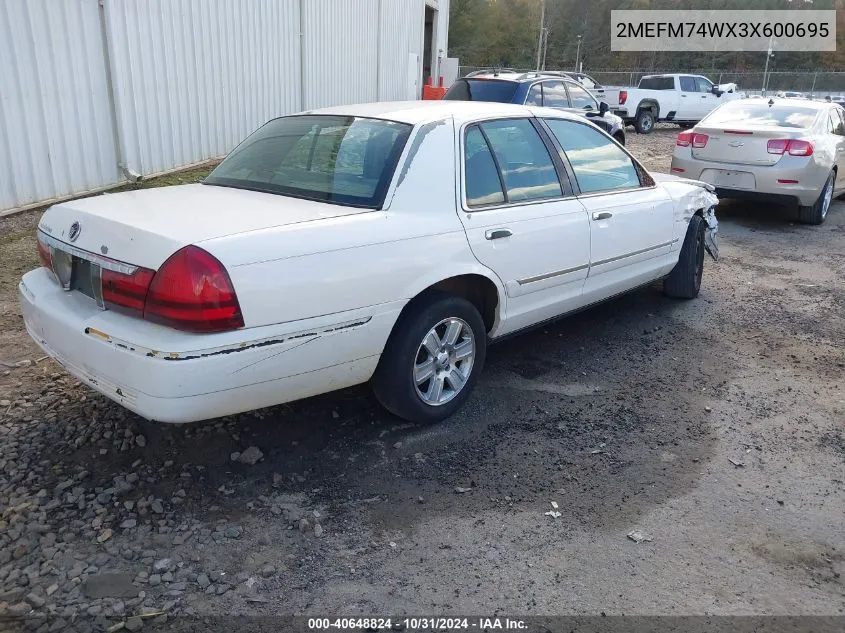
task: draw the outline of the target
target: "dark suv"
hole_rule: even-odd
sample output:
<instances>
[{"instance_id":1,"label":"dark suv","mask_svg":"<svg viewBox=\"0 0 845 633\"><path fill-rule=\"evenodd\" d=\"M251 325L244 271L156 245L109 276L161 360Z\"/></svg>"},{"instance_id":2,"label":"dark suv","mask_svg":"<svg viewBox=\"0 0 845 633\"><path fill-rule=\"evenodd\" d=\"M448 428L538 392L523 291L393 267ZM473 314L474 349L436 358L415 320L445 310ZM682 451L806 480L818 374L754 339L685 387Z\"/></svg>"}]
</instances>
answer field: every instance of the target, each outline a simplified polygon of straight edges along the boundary
<instances>
[{"instance_id":1,"label":"dark suv","mask_svg":"<svg viewBox=\"0 0 845 633\"><path fill-rule=\"evenodd\" d=\"M443 99L452 100L501 102L551 107L582 115L609 134L623 146L625 143L624 123L621 118L609 112L606 103L598 101L585 87L573 79L562 74L533 73L516 73L512 71L477 71L457 80L444 95Z\"/></svg>"}]
</instances>

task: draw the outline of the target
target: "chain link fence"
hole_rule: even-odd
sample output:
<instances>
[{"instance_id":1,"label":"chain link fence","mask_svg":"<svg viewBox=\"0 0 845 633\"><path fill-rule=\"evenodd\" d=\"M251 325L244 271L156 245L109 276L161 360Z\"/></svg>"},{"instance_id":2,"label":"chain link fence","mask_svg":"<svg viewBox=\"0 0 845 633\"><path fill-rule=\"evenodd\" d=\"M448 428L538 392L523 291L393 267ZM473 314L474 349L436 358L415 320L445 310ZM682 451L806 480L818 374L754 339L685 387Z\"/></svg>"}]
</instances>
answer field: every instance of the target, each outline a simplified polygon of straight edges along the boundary
<instances>
[{"instance_id":1,"label":"chain link fence","mask_svg":"<svg viewBox=\"0 0 845 633\"><path fill-rule=\"evenodd\" d=\"M761 94L763 90L764 76L763 71L743 71L729 72L716 69L682 70L636 70L620 71L584 70L588 75L604 86L636 86L643 75L685 73L707 76L712 81L717 84L734 83L738 85L740 90L748 94ZM816 98L831 95L845 95L845 71L771 71L766 74L767 94L773 94L779 91L797 91ZM484 69L481 67L460 66L459 75L464 76L470 72ZM518 72L534 72L534 69L506 69Z\"/></svg>"}]
</instances>

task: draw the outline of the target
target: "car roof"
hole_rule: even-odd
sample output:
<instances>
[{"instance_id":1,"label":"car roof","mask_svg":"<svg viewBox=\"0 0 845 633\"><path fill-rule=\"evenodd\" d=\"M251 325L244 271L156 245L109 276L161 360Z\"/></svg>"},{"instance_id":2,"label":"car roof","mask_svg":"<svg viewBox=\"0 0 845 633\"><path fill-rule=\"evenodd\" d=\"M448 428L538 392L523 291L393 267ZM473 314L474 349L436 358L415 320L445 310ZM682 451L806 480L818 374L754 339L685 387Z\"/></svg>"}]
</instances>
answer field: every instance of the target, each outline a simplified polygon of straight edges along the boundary
<instances>
[{"instance_id":1,"label":"car roof","mask_svg":"<svg viewBox=\"0 0 845 633\"><path fill-rule=\"evenodd\" d=\"M299 114L332 115L383 119L415 125L434 121L451 119L462 121L486 118L520 116L541 116L570 119L577 121L584 119L578 115L566 113L556 109L495 102L446 100L422 100L399 102L382 102L337 106L306 111Z\"/></svg>"},{"instance_id":2,"label":"car roof","mask_svg":"<svg viewBox=\"0 0 845 633\"><path fill-rule=\"evenodd\" d=\"M546 72L540 71L518 72L509 71L495 72L484 72L461 78L467 80L498 81L503 81L519 83L532 82L548 80L557 80L568 81L577 83L573 76L573 73L567 71L557 72Z\"/></svg>"}]
</instances>

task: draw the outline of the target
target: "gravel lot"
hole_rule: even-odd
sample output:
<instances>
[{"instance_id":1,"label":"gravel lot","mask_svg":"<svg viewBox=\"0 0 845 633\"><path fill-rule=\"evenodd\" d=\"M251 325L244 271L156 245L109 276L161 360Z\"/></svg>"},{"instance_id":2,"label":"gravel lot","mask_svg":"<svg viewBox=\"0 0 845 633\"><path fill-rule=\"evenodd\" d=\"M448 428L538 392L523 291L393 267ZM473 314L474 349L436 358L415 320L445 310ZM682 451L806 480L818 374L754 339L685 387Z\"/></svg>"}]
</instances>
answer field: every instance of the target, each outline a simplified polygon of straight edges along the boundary
<instances>
[{"instance_id":1,"label":"gravel lot","mask_svg":"<svg viewBox=\"0 0 845 633\"><path fill-rule=\"evenodd\" d=\"M484 375L466 410L445 424L426 429L403 423L381 411L365 387L209 423L170 427L146 422L79 384L39 351L23 330L16 297L17 279L38 264L33 234L38 212L0 220L0 613L54 615L42 628L107 626L124 621L130 631L181 614L651 614L845 614L845 415L845 204L838 202L821 228L793 224L785 211L746 203L720 204L722 261L707 261L701 296L690 303L665 299L656 285L492 347ZM646 137L629 130L629 146L652 170L667 171L677 128L665 127ZM634 529L653 540L637 543L627 536Z\"/></svg>"}]
</instances>

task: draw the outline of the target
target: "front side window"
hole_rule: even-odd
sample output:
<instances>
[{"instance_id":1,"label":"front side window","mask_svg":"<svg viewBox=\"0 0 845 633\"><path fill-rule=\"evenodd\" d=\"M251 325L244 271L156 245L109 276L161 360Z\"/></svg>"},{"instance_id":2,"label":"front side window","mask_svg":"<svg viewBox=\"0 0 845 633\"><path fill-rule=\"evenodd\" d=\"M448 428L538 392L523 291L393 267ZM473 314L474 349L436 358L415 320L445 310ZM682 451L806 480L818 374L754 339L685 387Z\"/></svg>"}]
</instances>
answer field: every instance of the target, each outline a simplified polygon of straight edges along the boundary
<instances>
[{"instance_id":1,"label":"front side window","mask_svg":"<svg viewBox=\"0 0 845 633\"><path fill-rule=\"evenodd\" d=\"M568 87L571 107L574 108L588 110L597 110L598 106L596 101L588 91L576 84L570 83Z\"/></svg>"},{"instance_id":2,"label":"front side window","mask_svg":"<svg viewBox=\"0 0 845 633\"><path fill-rule=\"evenodd\" d=\"M563 149L571 165L577 182L582 193L588 193L636 188L641 186L638 170L630 157L611 139L586 124L560 119L544 119Z\"/></svg>"},{"instance_id":3,"label":"front side window","mask_svg":"<svg viewBox=\"0 0 845 633\"><path fill-rule=\"evenodd\" d=\"M562 196L562 190L553 161L545 145L531 122L526 119L509 119L483 122L467 129L465 140L465 187L468 206L480 206L505 202L515 202L557 197Z\"/></svg>"},{"instance_id":4,"label":"front side window","mask_svg":"<svg viewBox=\"0 0 845 633\"><path fill-rule=\"evenodd\" d=\"M566 91L566 87L562 81L548 81L543 83L543 105L547 107L560 108L569 108L569 103L568 96Z\"/></svg>"},{"instance_id":5,"label":"front side window","mask_svg":"<svg viewBox=\"0 0 845 633\"><path fill-rule=\"evenodd\" d=\"M313 115L285 117L273 120L263 126L232 151L220 165L204 180L204 184L253 190L338 204L380 209L401 153L411 130L411 125L389 121L354 117Z\"/></svg>"},{"instance_id":6,"label":"front side window","mask_svg":"<svg viewBox=\"0 0 845 633\"><path fill-rule=\"evenodd\" d=\"M701 77L696 77L695 80L698 93L711 93L713 85L710 81L705 78Z\"/></svg>"}]
</instances>

